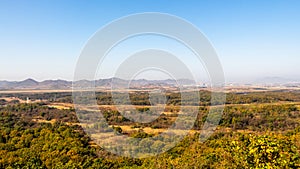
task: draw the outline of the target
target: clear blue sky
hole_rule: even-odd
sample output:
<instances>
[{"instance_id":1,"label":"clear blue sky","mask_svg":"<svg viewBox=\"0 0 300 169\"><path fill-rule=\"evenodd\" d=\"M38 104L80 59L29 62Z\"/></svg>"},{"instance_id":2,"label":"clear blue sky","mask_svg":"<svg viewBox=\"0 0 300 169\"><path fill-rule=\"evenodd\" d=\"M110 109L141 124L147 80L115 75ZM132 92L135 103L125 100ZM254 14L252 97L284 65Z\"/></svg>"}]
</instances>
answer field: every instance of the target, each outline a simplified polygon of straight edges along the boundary
<instances>
[{"instance_id":1,"label":"clear blue sky","mask_svg":"<svg viewBox=\"0 0 300 169\"><path fill-rule=\"evenodd\" d=\"M129 14L145 12L160 12L173 14L183 18L194 24L205 34L215 47L218 53L225 72L226 79L230 81L272 76L276 76L299 79L300 71L300 0L267 0L263 1L257 0L209 0L205 1L195 0L158 0L116 0L90 1L44 0L40 1L36 0L18 1L0 0L0 53L1 59L0 72L0 80L22 80L30 77L37 80L54 79L73 79L73 74L76 62L82 48L90 36L103 26L113 20Z\"/></svg>"}]
</instances>

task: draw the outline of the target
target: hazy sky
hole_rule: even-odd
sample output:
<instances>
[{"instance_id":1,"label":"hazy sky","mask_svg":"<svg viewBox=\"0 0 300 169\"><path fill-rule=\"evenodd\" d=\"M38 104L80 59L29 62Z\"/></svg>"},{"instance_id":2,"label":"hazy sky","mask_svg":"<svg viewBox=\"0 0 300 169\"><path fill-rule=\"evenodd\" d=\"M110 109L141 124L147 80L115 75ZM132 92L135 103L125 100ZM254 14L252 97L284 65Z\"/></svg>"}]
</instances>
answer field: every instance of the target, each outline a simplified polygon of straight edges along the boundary
<instances>
[{"instance_id":1,"label":"hazy sky","mask_svg":"<svg viewBox=\"0 0 300 169\"><path fill-rule=\"evenodd\" d=\"M22 80L30 77L37 80L54 79L63 79L72 80L76 62L82 48L90 37L103 26L111 21L123 16L135 13L148 12L160 12L173 14L183 18L197 26L208 38L215 47L221 61L227 81L235 81L262 77L277 76L289 78L300 79L300 0L271 0L267 1L251 0L209 0L205 1L193 0L186 1L180 0L125 0L83 1L38 0L16 1L0 0L0 53L1 59L0 72L0 80Z\"/></svg>"}]
</instances>

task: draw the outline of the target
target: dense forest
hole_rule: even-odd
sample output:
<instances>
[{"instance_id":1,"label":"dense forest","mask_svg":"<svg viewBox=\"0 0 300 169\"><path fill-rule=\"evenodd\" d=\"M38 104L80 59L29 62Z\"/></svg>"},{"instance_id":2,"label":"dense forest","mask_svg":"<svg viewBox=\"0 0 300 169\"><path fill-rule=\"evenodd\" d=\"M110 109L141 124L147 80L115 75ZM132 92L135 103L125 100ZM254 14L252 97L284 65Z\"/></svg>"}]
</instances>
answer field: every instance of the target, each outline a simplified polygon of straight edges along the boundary
<instances>
[{"instance_id":1,"label":"dense forest","mask_svg":"<svg viewBox=\"0 0 300 169\"><path fill-rule=\"evenodd\" d=\"M20 103L16 100L8 101L4 99L0 99L0 168L132 168L262 168L300 168L300 116L299 103L300 99L299 92L282 91L243 93L228 93L224 112L216 132L207 140L203 143L199 142L200 131L209 109L210 92L200 91L202 101L199 105L199 113L193 128L194 132L186 136L177 146L158 156L138 159L117 156L108 152L94 143L79 125L74 108L58 109L48 106L49 103L72 103L71 93L11 94L2 94L0 98L11 97L24 99L28 97L32 100L43 100L37 103ZM135 123L124 117L117 110L103 109L103 115L116 133L142 138L154 136L143 130L147 127L155 129L163 129L169 127L177 116L180 95L176 93L167 93L168 106L165 111L174 114L163 113L154 121L150 123ZM142 113L149 111L149 96L145 93L131 93L131 103L144 106L137 110ZM98 92L97 97L98 104L105 105L113 105L110 93ZM127 132L118 126L127 126L140 129L137 132ZM101 127L95 125L95 129L101 129Z\"/></svg>"}]
</instances>

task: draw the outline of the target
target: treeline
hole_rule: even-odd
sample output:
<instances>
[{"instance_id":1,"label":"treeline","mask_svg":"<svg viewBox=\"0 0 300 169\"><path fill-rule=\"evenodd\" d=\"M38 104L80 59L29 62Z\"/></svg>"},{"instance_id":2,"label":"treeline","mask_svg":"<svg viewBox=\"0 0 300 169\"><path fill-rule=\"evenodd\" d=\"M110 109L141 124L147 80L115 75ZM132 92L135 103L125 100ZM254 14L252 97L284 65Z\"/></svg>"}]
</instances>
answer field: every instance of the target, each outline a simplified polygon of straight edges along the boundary
<instances>
[{"instance_id":1,"label":"treeline","mask_svg":"<svg viewBox=\"0 0 300 169\"><path fill-rule=\"evenodd\" d=\"M300 100L300 91L296 90L291 91L289 90L280 90L276 91L272 91L254 92L246 92L234 93L230 93L226 94L226 103L229 104L240 104L259 103L271 103L283 101L292 102L299 102Z\"/></svg>"},{"instance_id":2,"label":"treeline","mask_svg":"<svg viewBox=\"0 0 300 169\"><path fill-rule=\"evenodd\" d=\"M251 92L236 92L226 93L226 104L239 104L262 103L287 102L300 102L300 92L298 91L278 90L280 91L273 91ZM57 102L72 103L73 101L71 92L54 92L50 93L4 93L0 94L0 97L16 97L25 100L28 98L32 100L42 100L52 102ZM120 104L146 105L150 105L149 92L135 91L137 92L130 92L128 101L127 96L123 93L114 92L114 94ZM195 94L191 93L184 93L185 96L190 96L190 98L191 102L184 102L188 105L194 105L207 106L211 104L211 91L199 91L200 98L199 102L195 102L196 99L194 98ZM111 105L116 104L111 92L96 92L96 100L99 105ZM169 92L167 91L165 96L167 101L167 105L181 105L181 94L177 92ZM0 105L4 104L4 100L0 100ZM125 100L121 100L122 96Z\"/></svg>"},{"instance_id":3,"label":"treeline","mask_svg":"<svg viewBox=\"0 0 300 169\"><path fill-rule=\"evenodd\" d=\"M31 101L40 100L48 101L53 102L62 102L71 103L72 101L72 93L70 92L53 92L49 93L45 92L47 93L0 93L0 97L5 98L9 97L13 97L18 98L23 100L27 100L27 98L31 100Z\"/></svg>"},{"instance_id":4,"label":"treeline","mask_svg":"<svg viewBox=\"0 0 300 169\"><path fill-rule=\"evenodd\" d=\"M73 123L78 122L78 120L75 113L73 109L67 110L60 110L53 108L47 106L42 103L36 103L32 104L20 104L8 105L4 107L0 107L0 122L3 127L10 128L14 128L22 130L36 125L38 124L37 122L42 120L49 121L54 120L58 122L69 122Z\"/></svg>"},{"instance_id":5,"label":"treeline","mask_svg":"<svg viewBox=\"0 0 300 169\"><path fill-rule=\"evenodd\" d=\"M296 105L292 104L287 104L281 103L283 104L262 104L243 106L227 106L225 107L223 116L219 124L224 127L228 127L237 130L261 131L284 131L296 128L296 127L300 126L300 113Z\"/></svg>"}]
</instances>

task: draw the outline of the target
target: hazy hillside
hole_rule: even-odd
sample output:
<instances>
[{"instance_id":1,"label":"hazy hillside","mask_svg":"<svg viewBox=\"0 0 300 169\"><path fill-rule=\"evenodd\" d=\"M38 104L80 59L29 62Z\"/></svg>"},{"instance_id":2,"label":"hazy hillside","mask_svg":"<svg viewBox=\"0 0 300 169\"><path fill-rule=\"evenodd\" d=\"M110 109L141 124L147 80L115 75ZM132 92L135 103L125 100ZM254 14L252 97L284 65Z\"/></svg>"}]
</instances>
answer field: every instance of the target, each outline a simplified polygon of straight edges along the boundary
<instances>
[{"instance_id":1,"label":"hazy hillside","mask_svg":"<svg viewBox=\"0 0 300 169\"><path fill-rule=\"evenodd\" d=\"M40 82L30 78L22 81L0 81L0 89L2 90L17 89L71 89L72 87L72 81L60 80L47 80ZM191 80L187 79L180 79L177 81L171 79L161 80L153 80L140 79L136 80L132 80L130 83L131 88L132 87L139 87L155 85L162 85L173 86L179 83L179 84L186 85L195 84L195 82ZM126 80L118 78L109 78L107 79L101 79L93 81L89 80L83 80L77 81L76 80L75 85L82 86L91 86L95 85L97 87L111 87L112 85L116 87L125 86L130 82Z\"/></svg>"}]
</instances>

